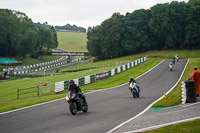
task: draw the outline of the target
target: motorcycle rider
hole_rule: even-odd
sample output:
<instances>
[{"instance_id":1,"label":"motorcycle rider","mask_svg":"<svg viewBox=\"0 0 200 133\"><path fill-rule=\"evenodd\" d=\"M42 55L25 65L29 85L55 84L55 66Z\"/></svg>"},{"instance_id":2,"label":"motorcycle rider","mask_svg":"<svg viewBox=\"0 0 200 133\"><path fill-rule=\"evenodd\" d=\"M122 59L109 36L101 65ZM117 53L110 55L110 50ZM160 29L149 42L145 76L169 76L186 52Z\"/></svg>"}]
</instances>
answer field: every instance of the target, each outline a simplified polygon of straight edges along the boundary
<instances>
[{"instance_id":1,"label":"motorcycle rider","mask_svg":"<svg viewBox=\"0 0 200 133\"><path fill-rule=\"evenodd\" d=\"M172 61L171 63L170 61L169 67L172 72L173 65Z\"/></svg>"},{"instance_id":2,"label":"motorcycle rider","mask_svg":"<svg viewBox=\"0 0 200 133\"><path fill-rule=\"evenodd\" d=\"M73 80L70 80L69 84L68 91L75 91L76 95L77 93L79 97L83 99L85 105L86 104L87 104L85 97L82 91L79 86L75 84Z\"/></svg>"},{"instance_id":3,"label":"motorcycle rider","mask_svg":"<svg viewBox=\"0 0 200 133\"><path fill-rule=\"evenodd\" d=\"M175 58L176 57L172 58L172 63L175 64Z\"/></svg>"},{"instance_id":4,"label":"motorcycle rider","mask_svg":"<svg viewBox=\"0 0 200 133\"><path fill-rule=\"evenodd\" d=\"M138 88L138 92L140 92L139 86L137 85L136 80L132 77L130 77L129 84L129 86L131 82L136 83L136 87Z\"/></svg>"}]
</instances>

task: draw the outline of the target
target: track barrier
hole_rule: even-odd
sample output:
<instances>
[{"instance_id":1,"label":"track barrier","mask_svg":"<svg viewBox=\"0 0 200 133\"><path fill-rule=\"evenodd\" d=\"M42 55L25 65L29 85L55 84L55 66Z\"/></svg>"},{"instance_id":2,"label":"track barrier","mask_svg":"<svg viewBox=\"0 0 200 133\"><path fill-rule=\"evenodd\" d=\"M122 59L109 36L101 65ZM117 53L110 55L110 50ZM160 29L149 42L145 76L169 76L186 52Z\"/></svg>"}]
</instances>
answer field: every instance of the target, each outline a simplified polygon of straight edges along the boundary
<instances>
[{"instance_id":1,"label":"track barrier","mask_svg":"<svg viewBox=\"0 0 200 133\"><path fill-rule=\"evenodd\" d=\"M144 62L147 60L147 57L143 57L143 58L138 59L132 62L130 62L124 65L118 67L109 71L107 71L100 73L92 75L90 75L77 79L73 79L75 83L76 84L80 86L83 85L88 84L94 82L98 80L104 79L108 77L113 76L119 73L127 70ZM59 81L61 82L56 82L55 85L55 93L58 93L67 89L69 84L68 85L69 81Z\"/></svg>"}]
</instances>

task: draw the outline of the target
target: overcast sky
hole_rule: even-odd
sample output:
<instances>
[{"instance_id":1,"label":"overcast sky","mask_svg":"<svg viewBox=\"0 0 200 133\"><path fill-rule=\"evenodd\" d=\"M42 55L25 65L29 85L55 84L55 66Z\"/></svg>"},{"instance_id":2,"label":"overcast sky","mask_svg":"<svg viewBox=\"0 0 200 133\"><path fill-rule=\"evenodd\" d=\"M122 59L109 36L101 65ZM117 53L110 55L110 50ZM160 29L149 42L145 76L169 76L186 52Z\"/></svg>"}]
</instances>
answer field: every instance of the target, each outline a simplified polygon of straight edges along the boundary
<instances>
[{"instance_id":1,"label":"overcast sky","mask_svg":"<svg viewBox=\"0 0 200 133\"><path fill-rule=\"evenodd\" d=\"M154 5L158 4L159 3L164 3L174 1L172 0L0 0L0 8L16 10L24 13L30 18L31 18L33 22L38 22L42 23L47 22L51 25L58 25L73 24L84 27L87 29L89 26L93 26L100 25L104 20L109 18L111 17L113 13L118 12L123 15L127 13L128 12L133 12L134 10L141 9L148 9ZM188 0L175 0L178 1L183 1L188 2Z\"/></svg>"}]
</instances>

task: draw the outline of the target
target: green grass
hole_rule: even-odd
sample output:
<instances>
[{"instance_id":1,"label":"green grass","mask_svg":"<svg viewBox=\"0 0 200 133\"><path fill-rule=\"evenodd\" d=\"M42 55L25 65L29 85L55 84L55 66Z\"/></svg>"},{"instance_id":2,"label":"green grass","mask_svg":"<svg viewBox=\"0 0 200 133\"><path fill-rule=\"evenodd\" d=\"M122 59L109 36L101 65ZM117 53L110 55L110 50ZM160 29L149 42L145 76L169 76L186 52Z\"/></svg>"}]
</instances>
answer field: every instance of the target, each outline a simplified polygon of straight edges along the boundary
<instances>
[{"instance_id":1,"label":"green grass","mask_svg":"<svg viewBox=\"0 0 200 133\"><path fill-rule=\"evenodd\" d=\"M199 66L197 67L200 68L200 58L191 58L189 63L183 76L181 80L177 86L167 97L167 99L163 99L154 104L152 107L167 107L177 105L181 103L182 96L181 95L181 84L182 86L181 82L187 80L190 75L191 75L193 71L193 67L195 66Z\"/></svg>"},{"instance_id":2,"label":"green grass","mask_svg":"<svg viewBox=\"0 0 200 133\"><path fill-rule=\"evenodd\" d=\"M200 131L200 119L198 119L193 121L177 124L173 125L172 125L165 127L150 131L142 132L145 133L199 133Z\"/></svg>"},{"instance_id":3,"label":"green grass","mask_svg":"<svg viewBox=\"0 0 200 133\"><path fill-rule=\"evenodd\" d=\"M179 58L200 58L200 50L180 50L178 51L174 50L171 50L167 51L151 51L144 53L150 57L158 57L162 56L162 58L173 58L177 53L179 56Z\"/></svg>"},{"instance_id":4,"label":"green grass","mask_svg":"<svg viewBox=\"0 0 200 133\"><path fill-rule=\"evenodd\" d=\"M58 81L68 80L71 79L78 78L97 72L97 70L90 69L92 70L80 71L82 72L67 73L63 75L50 76L46 77L37 78L29 79L24 79L12 81L5 82L1 82L0 85L0 92L1 90L0 97L0 112L3 112L18 108L27 106L39 103L44 102L63 97L65 96L65 91L60 94L46 96L36 97L36 93L35 92L35 97L16 99L17 95L17 88L25 88L33 86L35 86L39 83L47 81L50 82L54 83ZM152 59L154 60L149 60L135 67L110 78L105 79L101 81L88 85L82 87L83 91L88 92L89 90L103 88L111 87L117 85L127 82L128 82L130 75L136 76L146 71L161 61L157 59ZM106 81L110 83L110 86L106 85ZM116 81L120 81L118 82L116 84ZM29 95L32 96L32 94Z\"/></svg>"},{"instance_id":5,"label":"green grass","mask_svg":"<svg viewBox=\"0 0 200 133\"><path fill-rule=\"evenodd\" d=\"M59 73L62 73L66 71L73 70L85 69L98 68L102 69L102 71L105 71L110 70L117 67L127 63L130 62L135 61L133 60L138 59L142 57L146 56L146 54L138 54L136 55L125 56L123 57L112 59L104 60L97 62L90 62L88 63L75 66L59 71Z\"/></svg>"},{"instance_id":6,"label":"green grass","mask_svg":"<svg viewBox=\"0 0 200 133\"><path fill-rule=\"evenodd\" d=\"M132 75L134 77L138 77L138 76L152 68L154 66L158 64L161 60L155 59L149 59L148 61L141 64L131 69L127 70L126 71L116 75L113 77L107 77L109 78L102 80L98 80L100 81L96 82L93 84L84 85L82 88L84 89L82 90L87 90L89 88L93 90L96 89L100 89L107 88L115 86L120 85L129 81L129 79Z\"/></svg>"},{"instance_id":7,"label":"green grass","mask_svg":"<svg viewBox=\"0 0 200 133\"><path fill-rule=\"evenodd\" d=\"M86 47L86 43L87 39L86 37L86 33L82 33L70 32L57 32L58 40L59 44L58 48L62 49L69 52L88 52L87 48Z\"/></svg>"}]
</instances>

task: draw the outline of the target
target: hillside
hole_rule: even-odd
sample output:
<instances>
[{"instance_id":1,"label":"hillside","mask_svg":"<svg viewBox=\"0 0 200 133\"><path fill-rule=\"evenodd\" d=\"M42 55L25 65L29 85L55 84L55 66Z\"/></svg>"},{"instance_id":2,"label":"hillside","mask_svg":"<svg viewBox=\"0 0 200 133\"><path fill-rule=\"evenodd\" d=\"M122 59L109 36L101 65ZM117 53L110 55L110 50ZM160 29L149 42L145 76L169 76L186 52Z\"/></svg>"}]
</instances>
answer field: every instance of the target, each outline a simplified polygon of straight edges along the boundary
<instances>
[{"instance_id":1,"label":"hillside","mask_svg":"<svg viewBox=\"0 0 200 133\"><path fill-rule=\"evenodd\" d=\"M86 41L87 41L86 37L86 33L82 33L70 32L57 32L58 40L59 43L58 48L62 49L69 52L88 52L87 48L86 47Z\"/></svg>"}]
</instances>

